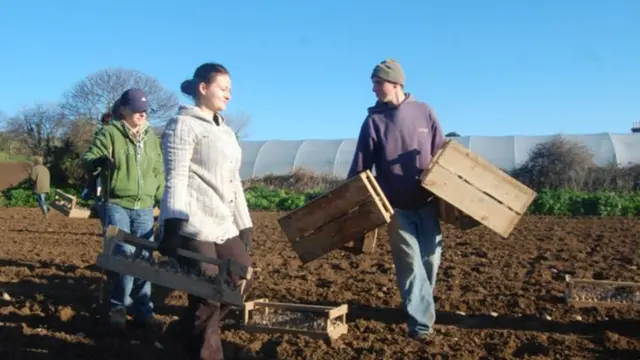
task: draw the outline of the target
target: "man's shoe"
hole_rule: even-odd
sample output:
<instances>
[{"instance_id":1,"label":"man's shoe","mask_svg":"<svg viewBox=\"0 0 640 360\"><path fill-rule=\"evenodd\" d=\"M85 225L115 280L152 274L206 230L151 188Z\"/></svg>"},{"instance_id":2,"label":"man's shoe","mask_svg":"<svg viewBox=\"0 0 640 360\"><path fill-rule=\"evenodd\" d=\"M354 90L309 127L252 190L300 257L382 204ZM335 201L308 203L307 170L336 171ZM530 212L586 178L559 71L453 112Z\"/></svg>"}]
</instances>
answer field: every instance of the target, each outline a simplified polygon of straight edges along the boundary
<instances>
[{"instance_id":1,"label":"man's shoe","mask_svg":"<svg viewBox=\"0 0 640 360\"><path fill-rule=\"evenodd\" d=\"M116 308L118 309L111 310L109 314L109 322L110 326L119 330L123 330L126 326L126 309L124 308Z\"/></svg>"},{"instance_id":2,"label":"man's shoe","mask_svg":"<svg viewBox=\"0 0 640 360\"><path fill-rule=\"evenodd\" d=\"M413 339L418 340L423 340L429 338L433 333L433 331L424 332L420 332L414 330L409 332L408 336Z\"/></svg>"}]
</instances>

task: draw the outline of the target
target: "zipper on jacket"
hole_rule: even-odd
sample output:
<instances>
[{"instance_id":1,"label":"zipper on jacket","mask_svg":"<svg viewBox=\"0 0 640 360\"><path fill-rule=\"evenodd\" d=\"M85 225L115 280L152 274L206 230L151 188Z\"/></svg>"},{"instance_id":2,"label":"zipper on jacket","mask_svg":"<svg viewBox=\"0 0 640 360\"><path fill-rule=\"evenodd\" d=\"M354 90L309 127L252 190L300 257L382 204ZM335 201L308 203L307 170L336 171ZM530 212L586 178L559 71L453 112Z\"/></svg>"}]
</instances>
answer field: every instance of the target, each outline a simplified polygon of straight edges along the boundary
<instances>
[{"instance_id":1,"label":"zipper on jacket","mask_svg":"<svg viewBox=\"0 0 640 360\"><path fill-rule=\"evenodd\" d=\"M139 209L140 207L141 195L140 197L142 186L142 175L140 165L141 154L143 137L142 138L142 134L139 134L135 141L135 146L136 150L135 156L136 162L136 166L138 177L138 187L136 200L134 204L134 209Z\"/></svg>"}]
</instances>

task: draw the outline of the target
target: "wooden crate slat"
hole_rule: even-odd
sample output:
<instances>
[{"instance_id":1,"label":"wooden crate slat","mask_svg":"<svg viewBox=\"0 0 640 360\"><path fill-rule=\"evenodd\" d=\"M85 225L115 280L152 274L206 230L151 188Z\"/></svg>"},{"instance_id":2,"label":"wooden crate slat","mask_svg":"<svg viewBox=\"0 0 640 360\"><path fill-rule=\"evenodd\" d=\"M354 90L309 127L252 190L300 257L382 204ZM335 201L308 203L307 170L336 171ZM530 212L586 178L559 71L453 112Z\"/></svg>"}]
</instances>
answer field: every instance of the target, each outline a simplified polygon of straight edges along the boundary
<instances>
[{"instance_id":1,"label":"wooden crate slat","mask_svg":"<svg viewBox=\"0 0 640 360\"><path fill-rule=\"evenodd\" d=\"M365 171L364 174L367 183L370 187L370 191L379 199L382 206L382 211L383 211L389 214L389 218L394 212L394 210L390 203L384 194L377 181L373 175L370 171Z\"/></svg>"},{"instance_id":2,"label":"wooden crate slat","mask_svg":"<svg viewBox=\"0 0 640 360\"><path fill-rule=\"evenodd\" d=\"M71 218L89 218L91 215L91 210L89 209L80 209L76 207L77 208L75 208L69 212L68 217Z\"/></svg>"},{"instance_id":3,"label":"wooden crate slat","mask_svg":"<svg viewBox=\"0 0 640 360\"><path fill-rule=\"evenodd\" d=\"M331 191L311 201L304 206L289 213L278 220L280 227L290 240L298 239L314 231L318 225L326 222L338 217L369 198L370 191L364 178L368 175L365 172L353 177Z\"/></svg>"},{"instance_id":4,"label":"wooden crate slat","mask_svg":"<svg viewBox=\"0 0 640 360\"><path fill-rule=\"evenodd\" d=\"M70 213L70 211L64 206L60 204L53 202L49 204L50 207L58 211L64 215L66 217L68 217Z\"/></svg>"},{"instance_id":5,"label":"wooden crate slat","mask_svg":"<svg viewBox=\"0 0 640 360\"><path fill-rule=\"evenodd\" d=\"M504 237L507 237L512 231L520 217L519 214L515 213L496 200L490 197L461 178L447 169L439 165L438 163L434 163L429 172L429 176L425 180L424 185L438 197L444 199L449 203L459 209L465 209L465 213Z\"/></svg>"},{"instance_id":6,"label":"wooden crate slat","mask_svg":"<svg viewBox=\"0 0 640 360\"><path fill-rule=\"evenodd\" d=\"M334 307L318 305L298 304L279 302L274 302L258 300L252 302L253 307L251 308L265 307L277 309L283 309L297 311L304 311L323 312L327 313L327 316L331 318L347 313L347 305L342 305L338 307Z\"/></svg>"},{"instance_id":7,"label":"wooden crate slat","mask_svg":"<svg viewBox=\"0 0 640 360\"><path fill-rule=\"evenodd\" d=\"M315 232L297 241L292 242L293 248L303 263L307 263L343 246L356 238L385 224L387 221L384 215L380 213L377 205L372 199L369 202L361 205L337 220L327 223L318 228Z\"/></svg>"},{"instance_id":8,"label":"wooden crate slat","mask_svg":"<svg viewBox=\"0 0 640 360\"><path fill-rule=\"evenodd\" d=\"M365 236L361 245L361 251L364 253L371 253L374 251L377 240L378 232L378 228L375 229L375 230L368 232Z\"/></svg>"},{"instance_id":9,"label":"wooden crate slat","mask_svg":"<svg viewBox=\"0 0 640 360\"><path fill-rule=\"evenodd\" d=\"M344 246L340 247L340 250L357 255L367 253L371 253L375 250L375 246L377 242L377 239L379 228L375 228L377 229L367 232L364 236L352 241L346 243Z\"/></svg>"},{"instance_id":10,"label":"wooden crate slat","mask_svg":"<svg viewBox=\"0 0 640 360\"><path fill-rule=\"evenodd\" d=\"M76 199L77 198L73 196L62 191L63 190L56 189L55 191L55 195L59 196L61 198L66 201L71 203L71 205L75 205Z\"/></svg>"},{"instance_id":11,"label":"wooden crate slat","mask_svg":"<svg viewBox=\"0 0 640 360\"><path fill-rule=\"evenodd\" d=\"M438 160L438 164L456 174L468 180L473 186L497 199L505 205L519 214L524 214L536 195L536 193L508 175L488 161L469 151L461 145L454 141L449 141L446 149L442 149L442 153Z\"/></svg>"}]
</instances>

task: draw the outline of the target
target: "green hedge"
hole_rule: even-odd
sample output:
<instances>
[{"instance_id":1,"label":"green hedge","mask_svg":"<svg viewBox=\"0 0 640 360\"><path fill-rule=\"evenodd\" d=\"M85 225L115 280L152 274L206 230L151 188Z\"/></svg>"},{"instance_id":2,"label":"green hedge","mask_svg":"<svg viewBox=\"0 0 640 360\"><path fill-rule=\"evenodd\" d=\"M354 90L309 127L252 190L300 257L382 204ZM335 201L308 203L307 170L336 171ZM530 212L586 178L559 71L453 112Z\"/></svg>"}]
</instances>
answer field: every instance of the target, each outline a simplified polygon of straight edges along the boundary
<instances>
[{"instance_id":1,"label":"green hedge","mask_svg":"<svg viewBox=\"0 0 640 360\"><path fill-rule=\"evenodd\" d=\"M633 216L640 215L640 192L626 193L620 193L604 191L593 193L586 193L564 190L546 190L540 192L528 210L529 214L560 216ZM289 211L300 207L312 199L322 195L322 191L295 192L284 190L277 190L257 186L249 188L245 192L249 208L253 210L280 211ZM3 197L0 201L0 207L37 207L36 202L28 182L24 182L2 192ZM61 189L72 195L78 196L80 191L76 189ZM52 201L55 189L53 187L46 200ZM90 202L78 201L81 205L90 206Z\"/></svg>"}]
</instances>

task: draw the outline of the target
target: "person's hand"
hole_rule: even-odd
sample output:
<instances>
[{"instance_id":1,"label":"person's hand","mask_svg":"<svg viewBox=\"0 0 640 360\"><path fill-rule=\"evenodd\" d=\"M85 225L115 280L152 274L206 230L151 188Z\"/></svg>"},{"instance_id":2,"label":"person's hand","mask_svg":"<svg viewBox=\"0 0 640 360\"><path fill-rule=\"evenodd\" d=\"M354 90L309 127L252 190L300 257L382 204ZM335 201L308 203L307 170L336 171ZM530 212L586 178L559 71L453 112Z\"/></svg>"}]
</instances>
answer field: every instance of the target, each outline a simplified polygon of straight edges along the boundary
<instances>
[{"instance_id":1,"label":"person's hand","mask_svg":"<svg viewBox=\"0 0 640 360\"><path fill-rule=\"evenodd\" d=\"M94 168L102 168L100 169L113 168L114 166L114 160L107 156L103 156L94 160L93 163Z\"/></svg>"},{"instance_id":2,"label":"person's hand","mask_svg":"<svg viewBox=\"0 0 640 360\"><path fill-rule=\"evenodd\" d=\"M162 235L158 248L158 250L162 255L175 258L177 253L177 250L183 246L182 242L183 238L180 231L186 222L186 220L174 218L170 218L165 220L163 224Z\"/></svg>"},{"instance_id":3,"label":"person's hand","mask_svg":"<svg viewBox=\"0 0 640 360\"><path fill-rule=\"evenodd\" d=\"M245 246L246 251L248 252L251 250L252 246L252 228L247 228L240 231L239 236L241 240Z\"/></svg>"}]
</instances>

